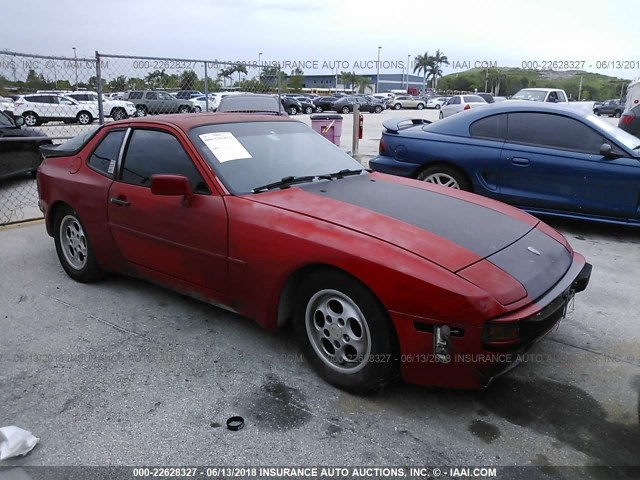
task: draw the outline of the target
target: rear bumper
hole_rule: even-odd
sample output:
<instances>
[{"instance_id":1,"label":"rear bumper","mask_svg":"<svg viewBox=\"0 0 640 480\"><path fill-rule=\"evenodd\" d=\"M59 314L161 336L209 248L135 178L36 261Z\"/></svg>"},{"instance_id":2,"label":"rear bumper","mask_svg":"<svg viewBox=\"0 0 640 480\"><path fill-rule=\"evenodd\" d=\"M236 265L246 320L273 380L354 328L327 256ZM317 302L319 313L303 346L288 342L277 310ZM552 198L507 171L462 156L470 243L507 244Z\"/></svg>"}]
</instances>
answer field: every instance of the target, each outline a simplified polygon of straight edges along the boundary
<instances>
[{"instance_id":1,"label":"rear bumper","mask_svg":"<svg viewBox=\"0 0 640 480\"><path fill-rule=\"evenodd\" d=\"M401 376L407 383L452 388L479 389L487 386L498 377L506 373L522 362L543 360L540 356L528 354L535 344L555 329L566 314L574 294L587 289L592 268L580 254L575 254L574 260L568 271L558 283L538 300L516 311L494 320L520 323L520 338L515 342L499 344L486 342L484 327L457 325L449 325L452 334L449 339L448 362L444 363L434 355L434 329L442 325L395 312L390 313L397 331L401 348Z\"/></svg>"},{"instance_id":2,"label":"rear bumper","mask_svg":"<svg viewBox=\"0 0 640 480\"><path fill-rule=\"evenodd\" d=\"M411 163L398 161L392 157L384 155L379 155L369 160L369 167L374 171L394 175L405 177L413 178L416 171L421 166Z\"/></svg>"}]
</instances>

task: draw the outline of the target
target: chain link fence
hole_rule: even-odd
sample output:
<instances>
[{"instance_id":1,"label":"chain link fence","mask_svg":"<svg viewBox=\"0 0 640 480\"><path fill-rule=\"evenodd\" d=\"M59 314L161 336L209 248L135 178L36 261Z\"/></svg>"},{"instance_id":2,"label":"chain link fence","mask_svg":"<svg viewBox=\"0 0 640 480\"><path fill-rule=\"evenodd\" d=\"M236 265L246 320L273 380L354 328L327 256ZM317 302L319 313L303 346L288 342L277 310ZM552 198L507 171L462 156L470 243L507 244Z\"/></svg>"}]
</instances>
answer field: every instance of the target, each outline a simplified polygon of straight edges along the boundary
<instances>
[{"instance_id":1,"label":"chain link fence","mask_svg":"<svg viewBox=\"0 0 640 480\"><path fill-rule=\"evenodd\" d=\"M183 114L216 111L223 97L239 93L257 93L274 95L289 114L305 113L304 106L290 106L281 92L286 89L286 76L277 64L133 56L96 53L94 58L49 56L0 51L0 225L40 218L36 177L36 170L41 160L38 147L43 144L60 143L107 122L138 116L179 113Z\"/></svg>"}]
</instances>

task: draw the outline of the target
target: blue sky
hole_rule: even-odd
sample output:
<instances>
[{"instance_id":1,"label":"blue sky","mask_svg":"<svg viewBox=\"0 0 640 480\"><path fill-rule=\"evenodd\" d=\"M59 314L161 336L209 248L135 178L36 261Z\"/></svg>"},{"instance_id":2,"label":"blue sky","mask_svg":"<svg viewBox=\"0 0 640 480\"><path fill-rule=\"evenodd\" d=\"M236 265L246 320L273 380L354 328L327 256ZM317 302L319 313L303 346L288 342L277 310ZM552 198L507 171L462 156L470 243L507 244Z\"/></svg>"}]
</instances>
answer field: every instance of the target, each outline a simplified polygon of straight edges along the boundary
<instances>
[{"instance_id":1,"label":"blue sky","mask_svg":"<svg viewBox=\"0 0 640 480\"><path fill-rule=\"evenodd\" d=\"M640 76L640 29L635 18L637 7L633 1L588 2L569 0L538 0L534 3L511 1L480 2L463 0L448 3L411 0L395 0L391 2L348 0L164 0L58 1L34 0L26 4L22 2L4 2L3 19L21 18L14 22L3 22L3 39L0 48L29 53L73 55L72 47L76 47L79 56L93 56L95 50L108 53L206 59L258 61L259 53L262 61L333 61L362 62L377 60L378 46L382 60L407 62L407 56L442 49L453 62L491 61L500 66L521 66L524 61L566 60L585 61L585 69L630 78ZM635 61L630 70L597 69L597 62L603 60ZM453 67L443 69L451 74Z\"/></svg>"}]
</instances>

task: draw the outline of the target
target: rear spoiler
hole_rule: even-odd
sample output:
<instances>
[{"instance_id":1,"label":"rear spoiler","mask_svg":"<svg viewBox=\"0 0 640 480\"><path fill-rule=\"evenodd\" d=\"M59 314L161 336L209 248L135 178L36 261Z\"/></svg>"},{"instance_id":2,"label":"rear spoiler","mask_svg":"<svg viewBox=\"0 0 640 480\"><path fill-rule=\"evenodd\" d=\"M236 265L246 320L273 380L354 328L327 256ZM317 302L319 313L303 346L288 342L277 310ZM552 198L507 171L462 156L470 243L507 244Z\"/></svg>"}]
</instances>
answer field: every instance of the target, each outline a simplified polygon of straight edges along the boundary
<instances>
[{"instance_id":1,"label":"rear spoiler","mask_svg":"<svg viewBox=\"0 0 640 480\"><path fill-rule=\"evenodd\" d=\"M412 119L407 117L400 118L390 119L383 122L383 126L388 133L397 133L403 128L407 128L411 126L420 125L427 125L433 122L423 119Z\"/></svg>"}]
</instances>

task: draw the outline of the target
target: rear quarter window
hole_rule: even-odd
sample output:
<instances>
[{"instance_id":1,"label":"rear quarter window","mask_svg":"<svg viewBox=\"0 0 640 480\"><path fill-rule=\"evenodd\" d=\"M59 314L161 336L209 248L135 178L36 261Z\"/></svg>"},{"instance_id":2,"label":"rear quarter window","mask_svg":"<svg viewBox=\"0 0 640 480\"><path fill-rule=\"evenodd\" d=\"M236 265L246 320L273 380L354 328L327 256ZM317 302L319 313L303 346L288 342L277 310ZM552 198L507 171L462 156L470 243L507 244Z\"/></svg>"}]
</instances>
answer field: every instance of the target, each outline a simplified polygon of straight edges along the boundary
<instances>
[{"instance_id":1,"label":"rear quarter window","mask_svg":"<svg viewBox=\"0 0 640 480\"><path fill-rule=\"evenodd\" d=\"M480 119L470 125L470 136L476 138L481 138L501 140L506 140L506 132L507 118L505 113L500 115L494 115Z\"/></svg>"},{"instance_id":2,"label":"rear quarter window","mask_svg":"<svg viewBox=\"0 0 640 480\"><path fill-rule=\"evenodd\" d=\"M113 174L125 134L125 130L121 130L117 131L112 131L107 134L89 158L88 163L89 166L100 173L110 178L113 178Z\"/></svg>"}]
</instances>

